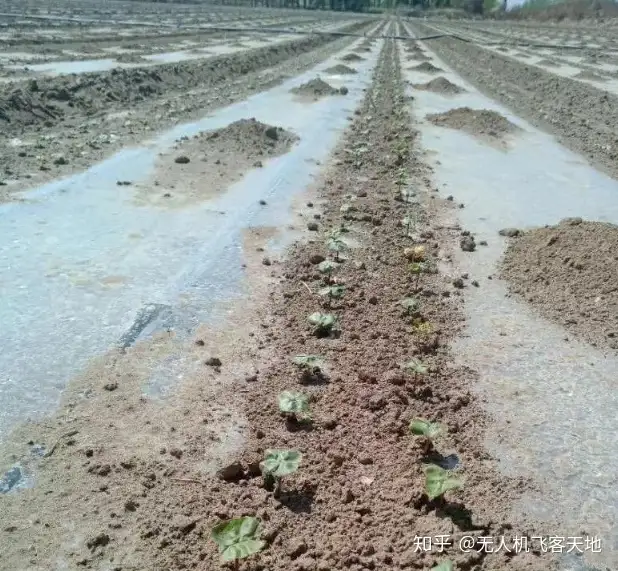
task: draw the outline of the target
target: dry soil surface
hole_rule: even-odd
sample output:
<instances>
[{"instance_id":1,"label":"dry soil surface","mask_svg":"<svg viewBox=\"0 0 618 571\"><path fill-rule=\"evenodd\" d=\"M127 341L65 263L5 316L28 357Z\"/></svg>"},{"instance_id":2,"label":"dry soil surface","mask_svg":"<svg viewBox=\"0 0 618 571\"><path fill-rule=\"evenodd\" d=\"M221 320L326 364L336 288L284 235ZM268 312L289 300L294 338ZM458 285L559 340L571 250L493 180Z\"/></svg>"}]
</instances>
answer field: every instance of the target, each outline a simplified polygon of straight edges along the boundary
<instances>
[{"instance_id":1,"label":"dry soil surface","mask_svg":"<svg viewBox=\"0 0 618 571\"><path fill-rule=\"evenodd\" d=\"M333 87L322 79L318 77L291 90L294 93L306 98L317 99L322 97L341 93L341 91Z\"/></svg>"},{"instance_id":2,"label":"dry soil surface","mask_svg":"<svg viewBox=\"0 0 618 571\"><path fill-rule=\"evenodd\" d=\"M520 129L500 114L492 110L478 109L472 109L468 107L460 107L443 113L427 115L427 119L436 125L461 130L486 141L494 143L505 143L505 136L515 132Z\"/></svg>"},{"instance_id":3,"label":"dry soil surface","mask_svg":"<svg viewBox=\"0 0 618 571\"><path fill-rule=\"evenodd\" d=\"M97 367L89 390L74 391L56 416L37 426L26 427L12 446L16 457L30 453L28 442L43 443L48 454L39 469L39 485L27 492L4 497L0 520L0 541L9 547L3 561L11 569L51 569L68 560L70 568L151 570L216 569L219 557L210 537L210 527L228 518L253 514L262 521L266 550L236 568L244 571L421 570L450 558L459 570L549 571L552 561L537 548L528 553L485 552L480 539L473 539L474 551L463 554L455 543L460 537L502 536L512 545L513 537L541 532L530 522L513 520L509 505L530 484L501 477L483 445L486 420L469 388L474 372L454 365L448 343L463 329L462 296L450 277L437 271L439 261L447 263L459 239L459 230L435 226L431 213L454 205L431 198L430 170L419 161L418 134L411 127L394 42L387 42L367 96L318 191L323 206L317 234L291 249L285 261L272 260L262 275L270 276L271 298L264 304L256 297L252 305L259 317L253 330L238 329L225 356L213 353L213 339L207 331L181 352L197 366L195 378L174 399L173 414L139 397L139 382L152 365L131 364L136 351L150 361L157 341L163 356L170 354L171 334L109 358ZM279 497L266 489L257 464L268 448L293 448L304 454L299 472L285 479ZM465 479L464 488L431 501L423 490L426 462L457 468L455 474ZM300 421L281 416L276 397L283 390L303 391L311 400L312 419ZM440 422L446 432L432 444L409 433L408 423L417 416ZM237 454L217 473L223 455L215 454L230 426L238 428ZM306 316L318 311L335 315L338 323L330 335L316 335ZM323 375L298 369L291 360L297 354L316 354L324 358ZM405 247L422 244L426 270L420 276L409 272ZM443 553L416 549L415 537L451 535ZM420 191L414 202L404 202L399 186L402 167ZM331 303L318 292L328 284L345 286L344 297ZM344 260L327 249L328 236L336 229L343 240ZM320 272L316 264L328 257L340 259L332 277ZM410 237L401 220L414 212L417 223ZM416 358L427 371L414 373L402 366ZM415 297L417 308L405 309L401 300ZM346 153L371 147L372 153ZM129 420L134 416L141 419L139 428Z\"/></svg>"},{"instance_id":4,"label":"dry soil surface","mask_svg":"<svg viewBox=\"0 0 618 571\"><path fill-rule=\"evenodd\" d=\"M446 78L442 77L438 77L424 84L414 84L413 87L420 90L430 91L435 93L455 95L465 92L466 90L459 86L451 82Z\"/></svg>"},{"instance_id":5,"label":"dry soil surface","mask_svg":"<svg viewBox=\"0 0 618 571\"><path fill-rule=\"evenodd\" d=\"M183 206L190 203L215 197L226 190L232 184L241 179L250 168L262 168L268 159L287 153L298 138L293 134L279 127L264 124L252 118L239 120L221 129L203 133L192 138L179 141L175 148L158 159L152 179L138 185L136 200L140 203L154 204L172 207Z\"/></svg>"},{"instance_id":6,"label":"dry soil surface","mask_svg":"<svg viewBox=\"0 0 618 571\"><path fill-rule=\"evenodd\" d=\"M545 316L562 325L576 336L602 349L618 350L618 227L611 224L573 219L562 221L559 225L531 230L511 239L502 267L502 277L508 281L512 293L522 297L536 308Z\"/></svg>"}]
</instances>

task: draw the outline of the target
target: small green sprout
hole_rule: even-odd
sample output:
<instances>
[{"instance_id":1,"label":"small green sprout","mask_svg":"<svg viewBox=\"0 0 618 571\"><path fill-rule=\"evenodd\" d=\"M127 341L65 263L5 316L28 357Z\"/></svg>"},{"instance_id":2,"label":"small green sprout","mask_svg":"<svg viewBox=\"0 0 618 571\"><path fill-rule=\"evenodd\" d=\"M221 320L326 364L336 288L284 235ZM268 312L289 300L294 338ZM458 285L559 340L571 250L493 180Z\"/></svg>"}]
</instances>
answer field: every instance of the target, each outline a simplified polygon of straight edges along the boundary
<instances>
[{"instance_id":1,"label":"small green sprout","mask_svg":"<svg viewBox=\"0 0 618 571\"><path fill-rule=\"evenodd\" d=\"M297 471L303 456L298 451L292 450L267 450L264 459L260 464L260 468L264 477L264 482L266 489L274 489L275 498L279 496L281 488L281 482L282 478Z\"/></svg>"},{"instance_id":2,"label":"small green sprout","mask_svg":"<svg viewBox=\"0 0 618 571\"><path fill-rule=\"evenodd\" d=\"M310 323L315 326L315 333L319 335L324 335L330 333L334 327L336 323L336 318L331 314L324 314L319 312L315 312L307 318Z\"/></svg>"},{"instance_id":3,"label":"small green sprout","mask_svg":"<svg viewBox=\"0 0 618 571\"><path fill-rule=\"evenodd\" d=\"M430 500L433 500L441 496L449 490L459 489L463 487L463 483L462 479L452 475L452 472L444 469L436 465L430 464L426 470L426 476L425 491Z\"/></svg>"},{"instance_id":4,"label":"small green sprout","mask_svg":"<svg viewBox=\"0 0 618 571\"><path fill-rule=\"evenodd\" d=\"M332 299L338 299L343 297L345 291L345 287L340 285L330 285L319 290L319 295L324 296L328 296L328 302L329 308L332 303Z\"/></svg>"},{"instance_id":5,"label":"small green sprout","mask_svg":"<svg viewBox=\"0 0 618 571\"><path fill-rule=\"evenodd\" d=\"M333 231L329 236L326 243L329 250L330 251L335 253L335 261L339 261L339 254L347 249L348 245L341 237L339 231Z\"/></svg>"},{"instance_id":6,"label":"small green sprout","mask_svg":"<svg viewBox=\"0 0 618 571\"><path fill-rule=\"evenodd\" d=\"M414 312L418 311L419 307L420 307L420 303L418 299L414 297L407 297L400 301L401 305L406 309L406 313L409 315Z\"/></svg>"},{"instance_id":7,"label":"small green sprout","mask_svg":"<svg viewBox=\"0 0 618 571\"><path fill-rule=\"evenodd\" d=\"M449 560L447 560L432 568L431 571L454 571L454 567L453 563Z\"/></svg>"},{"instance_id":8,"label":"small green sprout","mask_svg":"<svg viewBox=\"0 0 618 571\"><path fill-rule=\"evenodd\" d=\"M312 355L308 355L302 354L294 357L293 359L293 363L302 368L309 368L313 369L316 368L320 368L323 364L323 360L320 356Z\"/></svg>"},{"instance_id":9,"label":"small green sprout","mask_svg":"<svg viewBox=\"0 0 618 571\"><path fill-rule=\"evenodd\" d=\"M414 262L409 264L408 268L411 273L416 276L415 288L418 288L418 286L421 274L426 271L427 266L426 266L425 262Z\"/></svg>"},{"instance_id":10,"label":"small green sprout","mask_svg":"<svg viewBox=\"0 0 618 571\"><path fill-rule=\"evenodd\" d=\"M428 369L420 360L416 359L412 359L404 365L404 368L409 371L416 375L424 375L428 373Z\"/></svg>"},{"instance_id":11,"label":"small green sprout","mask_svg":"<svg viewBox=\"0 0 618 571\"><path fill-rule=\"evenodd\" d=\"M411 433L417 436L423 436L431 440L436 437L443 432L442 424L437 423L433 423L424 419L420 418L416 418L411 421L409 427Z\"/></svg>"},{"instance_id":12,"label":"small green sprout","mask_svg":"<svg viewBox=\"0 0 618 571\"><path fill-rule=\"evenodd\" d=\"M420 336L425 337L431 334L434 330L433 326L430 322L424 321L418 321L413 324L414 331Z\"/></svg>"},{"instance_id":13,"label":"small green sprout","mask_svg":"<svg viewBox=\"0 0 618 571\"><path fill-rule=\"evenodd\" d=\"M223 561L236 561L245 558L262 550L265 545L265 541L259 539L260 531L260 523L258 519L254 517L243 517L220 523L213 528L211 534L213 539L218 545Z\"/></svg>"},{"instance_id":14,"label":"small green sprout","mask_svg":"<svg viewBox=\"0 0 618 571\"><path fill-rule=\"evenodd\" d=\"M340 266L334 262L329 260L325 260L318 264L318 271L323 274L326 274L330 280L332 273Z\"/></svg>"},{"instance_id":15,"label":"small green sprout","mask_svg":"<svg viewBox=\"0 0 618 571\"><path fill-rule=\"evenodd\" d=\"M307 396L301 393L289 391L283 391L278 397L279 410L292 420L297 421L299 416L309 418L310 414L309 401Z\"/></svg>"}]
</instances>

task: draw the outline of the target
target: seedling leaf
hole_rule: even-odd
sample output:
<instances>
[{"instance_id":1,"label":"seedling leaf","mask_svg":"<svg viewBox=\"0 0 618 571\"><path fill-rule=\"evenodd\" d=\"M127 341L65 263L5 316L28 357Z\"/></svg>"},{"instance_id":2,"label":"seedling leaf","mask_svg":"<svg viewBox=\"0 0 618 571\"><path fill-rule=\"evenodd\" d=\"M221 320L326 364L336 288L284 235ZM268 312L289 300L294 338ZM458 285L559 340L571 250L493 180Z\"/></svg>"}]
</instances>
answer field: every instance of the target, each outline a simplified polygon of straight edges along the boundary
<instances>
[{"instance_id":1,"label":"seedling leaf","mask_svg":"<svg viewBox=\"0 0 618 571\"><path fill-rule=\"evenodd\" d=\"M218 545L223 561L231 561L247 557L262 550L265 545L265 541L258 539L260 534L260 523L258 519L253 517L243 517L220 523L213 528L211 534L213 539Z\"/></svg>"},{"instance_id":2,"label":"seedling leaf","mask_svg":"<svg viewBox=\"0 0 618 571\"><path fill-rule=\"evenodd\" d=\"M415 359L412 359L404 365L404 368L416 374L422 375L427 374L428 370L426 366L419 360Z\"/></svg>"},{"instance_id":3,"label":"seedling leaf","mask_svg":"<svg viewBox=\"0 0 618 571\"><path fill-rule=\"evenodd\" d=\"M330 274L337 269L339 265L329 260L326 260L318 264L318 271L321 273L326 274Z\"/></svg>"},{"instance_id":4,"label":"seedling leaf","mask_svg":"<svg viewBox=\"0 0 618 571\"><path fill-rule=\"evenodd\" d=\"M293 358L293 362L300 367L306 367L313 368L322 366L323 362L322 358L320 356L312 355L303 355L298 355Z\"/></svg>"},{"instance_id":5,"label":"seedling leaf","mask_svg":"<svg viewBox=\"0 0 618 571\"><path fill-rule=\"evenodd\" d=\"M318 331L330 331L334 327L336 320L335 316L331 314L324 314L317 312L312 314L308 317L308 321L315 326Z\"/></svg>"},{"instance_id":6,"label":"seedling leaf","mask_svg":"<svg viewBox=\"0 0 618 571\"><path fill-rule=\"evenodd\" d=\"M454 571L454 568L453 563L449 560L447 560L432 568L431 571Z\"/></svg>"},{"instance_id":7,"label":"seedling leaf","mask_svg":"<svg viewBox=\"0 0 618 571\"><path fill-rule=\"evenodd\" d=\"M413 297L408 297L410 298L405 298L400 301L401 305L406 309L408 313L415 311L419 309L420 303L418 299Z\"/></svg>"},{"instance_id":8,"label":"seedling leaf","mask_svg":"<svg viewBox=\"0 0 618 571\"><path fill-rule=\"evenodd\" d=\"M263 473L268 474L276 478L279 478L296 472L301 462L302 456L298 451L292 450L267 450L264 460L260 463L260 467Z\"/></svg>"},{"instance_id":9,"label":"seedling leaf","mask_svg":"<svg viewBox=\"0 0 618 571\"><path fill-rule=\"evenodd\" d=\"M433 423L428 421L424 419L419 418L411 420L409 427L410 431L415 435L420 436L424 436L430 439L432 439L439 435L443 431L442 426L438 423Z\"/></svg>"},{"instance_id":10,"label":"seedling leaf","mask_svg":"<svg viewBox=\"0 0 618 571\"><path fill-rule=\"evenodd\" d=\"M458 489L463 487L463 481L459 478L453 476L451 472L444 469L436 465L429 465L426 470L426 493L430 500L432 500L442 495L449 490Z\"/></svg>"},{"instance_id":11,"label":"seedling leaf","mask_svg":"<svg viewBox=\"0 0 618 571\"><path fill-rule=\"evenodd\" d=\"M289 391L283 391L278 397L279 408L281 412L292 414L307 414L309 411L309 405L308 398L305 394Z\"/></svg>"},{"instance_id":12,"label":"seedling leaf","mask_svg":"<svg viewBox=\"0 0 618 571\"><path fill-rule=\"evenodd\" d=\"M319 295L332 297L333 298L339 298L343 297L345 290L345 286L328 286L323 288L319 290Z\"/></svg>"}]
</instances>

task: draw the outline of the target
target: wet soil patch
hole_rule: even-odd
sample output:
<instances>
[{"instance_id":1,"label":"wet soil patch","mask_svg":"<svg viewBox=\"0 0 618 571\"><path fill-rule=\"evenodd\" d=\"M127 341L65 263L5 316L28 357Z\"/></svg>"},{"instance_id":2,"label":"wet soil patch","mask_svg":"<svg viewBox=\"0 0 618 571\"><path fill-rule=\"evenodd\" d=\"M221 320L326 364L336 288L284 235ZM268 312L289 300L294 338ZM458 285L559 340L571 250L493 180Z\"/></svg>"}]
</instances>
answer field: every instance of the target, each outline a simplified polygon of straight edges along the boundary
<instances>
[{"instance_id":1,"label":"wet soil patch","mask_svg":"<svg viewBox=\"0 0 618 571\"><path fill-rule=\"evenodd\" d=\"M287 153L299 137L277 126L267 125L253 118L239 120L221 129L203 133L191 139L181 140L172 151L159 158L153 180L137 185L137 200L169 206L180 206L190 202L212 198L225 191L229 185L239 180L249 169L263 167L267 159Z\"/></svg>"},{"instance_id":2,"label":"wet soil patch","mask_svg":"<svg viewBox=\"0 0 618 571\"><path fill-rule=\"evenodd\" d=\"M488 142L503 142L503 138L507 135L517 132L520 129L500 114L492 110L486 110L472 109L468 107L460 107L443 113L427 115L427 119L432 123L438 126L461 130Z\"/></svg>"},{"instance_id":3,"label":"wet soil patch","mask_svg":"<svg viewBox=\"0 0 618 571\"><path fill-rule=\"evenodd\" d=\"M465 92L466 90L459 86L451 82L447 78L439 77L423 84L413 84L414 89L429 91L436 93L456 95Z\"/></svg>"},{"instance_id":4,"label":"wet soil patch","mask_svg":"<svg viewBox=\"0 0 618 571\"><path fill-rule=\"evenodd\" d=\"M311 80L291 90L291 92L297 95L314 99L326 96L341 94L340 90L333 87L329 84L318 77Z\"/></svg>"},{"instance_id":5,"label":"wet soil patch","mask_svg":"<svg viewBox=\"0 0 618 571\"><path fill-rule=\"evenodd\" d=\"M501 276L508 282L510 291L528 302L546 317L562 325L575 336L603 349L618 350L618 227L612 224L571 219L554 226L535 229L511 239L501 269Z\"/></svg>"},{"instance_id":6,"label":"wet soil patch","mask_svg":"<svg viewBox=\"0 0 618 571\"><path fill-rule=\"evenodd\" d=\"M435 73L443 71L442 69L427 61L426 61L418 65L408 68L411 70L419 71L427 73Z\"/></svg>"},{"instance_id":7,"label":"wet soil patch","mask_svg":"<svg viewBox=\"0 0 618 571\"><path fill-rule=\"evenodd\" d=\"M324 71L327 73L335 75L339 75L356 74L357 72L356 70L345 65L341 64L338 64L329 68Z\"/></svg>"}]
</instances>

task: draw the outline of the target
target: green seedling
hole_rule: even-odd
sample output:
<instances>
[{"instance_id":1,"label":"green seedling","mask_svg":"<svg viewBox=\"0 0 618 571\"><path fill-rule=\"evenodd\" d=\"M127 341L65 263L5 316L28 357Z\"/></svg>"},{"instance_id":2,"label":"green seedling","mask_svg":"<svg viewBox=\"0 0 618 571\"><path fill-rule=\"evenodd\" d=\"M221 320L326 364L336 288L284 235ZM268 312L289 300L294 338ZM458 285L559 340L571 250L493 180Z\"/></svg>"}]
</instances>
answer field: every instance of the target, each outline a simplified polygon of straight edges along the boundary
<instances>
[{"instance_id":1,"label":"green seedling","mask_svg":"<svg viewBox=\"0 0 618 571\"><path fill-rule=\"evenodd\" d=\"M433 500L441 496L450 490L459 489L463 488L463 483L462 479L452 475L452 472L433 464L426 467L426 474L425 491L430 500Z\"/></svg>"},{"instance_id":2,"label":"green seedling","mask_svg":"<svg viewBox=\"0 0 618 571\"><path fill-rule=\"evenodd\" d=\"M345 287L340 285L330 285L319 290L319 295L324 296L328 296L328 304L330 308L333 299L339 299L344 296L345 291Z\"/></svg>"},{"instance_id":3,"label":"green seedling","mask_svg":"<svg viewBox=\"0 0 618 571\"><path fill-rule=\"evenodd\" d=\"M244 517L227 521L217 525L213 528L211 534L213 539L218 546L223 561L234 561L237 569L239 560L259 552L265 547L265 541L259 539L260 533L260 523L258 519L254 517Z\"/></svg>"},{"instance_id":4,"label":"green seedling","mask_svg":"<svg viewBox=\"0 0 618 571\"><path fill-rule=\"evenodd\" d=\"M303 355L298 355L293 358L293 363L301 368L318 369L323 366L323 361L322 357L314 355Z\"/></svg>"},{"instance_id":5,"label":"green seedling","mask_svg":"<svg viewBox=\"0 0 618 571\"><path fill-rule=\"evenodd\" d=\"M432 568L431 571L454 571L454 567L453 563L449 560L447 560Z\"/></svg>"},{"instance_id":6,"label":"green seedling","mask_svg":"<svg viewBox=\"0 0 618 571\"><path fill-rule=\"evenodd\" d=\"M291 420L298 421L299 417L304 418L310 418L310 414L309 401L307 396L301 393L289 391L283 391L278 397L279 410L287 416Z\"/></svg>"},{"instance_id":7,"label":"green seedling","mask_svg":"<svg viewBox=\"0 0 618 571\"><path fill-rule=\"evenodd\" d=\"M417 375L424 375L428 373L428 369L420 360L416 359L412 359L404 365L404 369L412 373L416 376Z\"/></svg>"},{"instance_id":8,"label":"green seedling","mask_svg":"<svg viewBox=\"0 0 618 571\"><path fill-rule=\"evenodd\" d=\"M319 263L318 266L318 271L323 274L327 275L327 283L330 283L332 280L332 275L339 266L340 265L330 260L326 260Z\"/></svg>"},{"instance_id":9,"label":"green seedling","mask_svg":"<svg viewBox=\"0 0 618 571\"><path fill-rule=\"evenodd\" d=\"M319 335L325 335L330 333L334 327L336 323L336 318L331 314L325 314L318 312L316 312L308 316L308 321L315 326L315 333Z\"/></svg>"},{"instance_id":10,"label":"green seedling","mask_svg":"<svg viewBox=\"0 0 618 571\"><path fill-rule=\"evenodd\" d=\"M426 337L432 333L434 329L432 323L418 320L413 325L413 329L419 336Z\"/></svg>"},{"instance_id":11,"label":"green seedling","mask_svg":"<svg viewBox=\"0 0 618 571\"><path fill-rule=\"evenodd\" d=\"M282 478L297 471L303 456L298 451L292 450L267 450L264 459L260 464L260 468L263 475L265 488L269 490L274 490L275 497L280 496Z\"/></svg>"},{"instance_id":12,"label":"green seedling","mask_svg":"<svg viewBox=\"0 0 618 571\"><path fill-rule=\"evenodd\" d=\"M424 437L424 454L428 454L433 445L433 440L443 432L443 427L438 423L433 423L421 418L417 418L410 421L409 429L412 434L416 436Z\"/></svg>"},{"instance_id":13,"label":"green seedling","mask_svg":"<svg viewBox=\"0 0 618 571\"><path fill-rule=\"evenodd\" d=\"M407 315L410 315L415 312L419 310L420 304L419 299L412 297L401 299L400 303L406 310Z\"/></svg>"},{"instance_id":14,"label":"green seedling","mask_svg":"<svg viewBox=\"0 0 618 571\"><path fill-rule=\"evenodd\" d=\"M338 262L339 260L339 254L347 249L348 245L341 237L339 231L333 231L329 236L326 243L329 251L334 252L335 256L335 261Z\"/></svg>"},{"instance_id":15,"label":"green seedling","mask_svg":"<svg viewBox=\"0 0 618 571\"><path fill-rule=\"evenodd\" d=\"M426 266L425 262L414 262L409 264L408 268L410 272L416 277L415 287L417 290L421 274L426 270Z\"/></svg>"}]
</instances>

